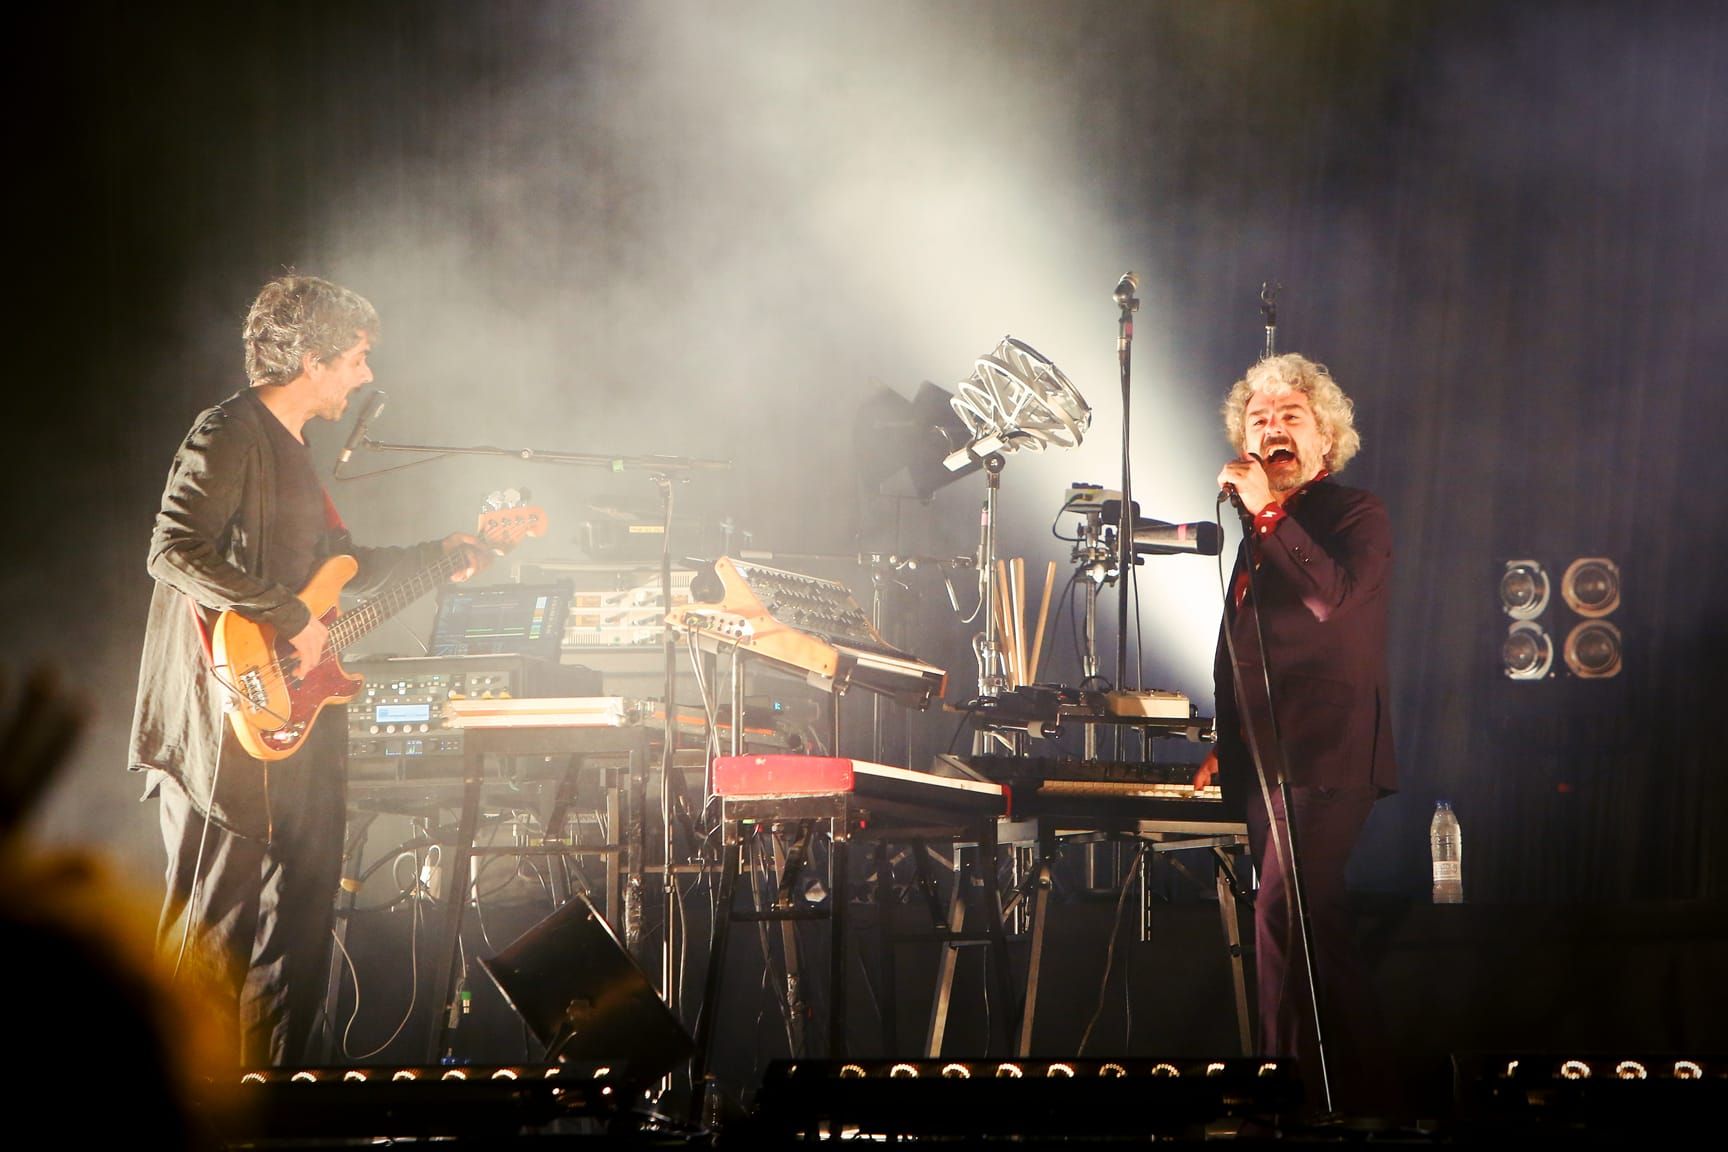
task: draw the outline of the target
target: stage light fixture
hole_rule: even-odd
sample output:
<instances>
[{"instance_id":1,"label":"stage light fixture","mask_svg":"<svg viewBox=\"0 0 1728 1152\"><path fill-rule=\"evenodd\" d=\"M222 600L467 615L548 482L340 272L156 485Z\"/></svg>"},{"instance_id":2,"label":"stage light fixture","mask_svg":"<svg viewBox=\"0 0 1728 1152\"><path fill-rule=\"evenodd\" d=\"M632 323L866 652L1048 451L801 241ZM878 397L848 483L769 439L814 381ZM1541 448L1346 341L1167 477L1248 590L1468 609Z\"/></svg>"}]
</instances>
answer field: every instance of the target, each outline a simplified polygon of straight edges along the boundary
<instances>
[{"instance_id":1,"label":"stage light fixture","mask_svg":"<svg viewBox=\"0 0 1728 1152\"><path fill-rule=\"evenodd\" d=\"M926 379L910 401L891 388L881 387L859 407L854 426L854 450L863 479L883 495L928 500L942 487L982 468L981 459L964 460L959 467L944 466L943 460L969 443L972 431L953 408L954 394Z\"/></svg>"},{"instance_id":2,"label":"stage light fixture","mask_svg":"<svg viewBox=\"0 0 1728 1152\"><path fill-rule=\"evenodd\" d=\"M1593 619L1607 616L1619 606L1621 598L1621 576L1617 564L1605 557L1582 557L1573 561L1566 569L1561 581L1561 594L1568 607L1580 616Z\"/></svg>"},{"instance_id":3,"label":"stage light fixture","mask_svg":"<svg viewBox=\"0 0 1728 1152\"><path fill-rule=\"evenodd\" d=\"M1540 623L1534 620L1518 620L1511 625L1502 645L1502 659L1505 676L1515 680L1538 680L1548 676L1553 663L1554 654L1552 640Z\"/></svg>"},{"instance_id":4,"label":"stage light fixture","mask_svg":"<svg viewBox=\"0 0 1728 1152\"><path fill-rule=\"evenodd\" d=\"M1215 1120L1251 1115L1273 1122L1299 1105L1303 1093L1295 1062L1240 1058L1222 1061L1056 1059L832 1062L816 1060L773 1061L767 1070L752 1122L765 1147L839 1132L874 1141L974 1139L1118 1139L1195 1138Z\"/></svg>"},{"instance_id":5,"label":"stage light fixture","mask_svg":"<svg viewBox=\"0 0 1728 1152\"><path fill-rule=\"evenodd\" d=\"M1547 607L1550 597L1550 582L1544 567L1536 560L1519 559L1507 561L1499 583L1499 593L1503 611L1514 620L1527 620L1535 618Z\"/></svg>"},{"instance_id":6,"label":"stage light fixture","mask_svg":"<svg viewBox=\"0 0 1728 1152\"><path fill-rule=\"evenodd\" d=\"M1565 663L1574 676L1583 679L1603 679L1617 676L1622 667L1622 645L1620 631L1610 620L1588 619L1574 626L1566 638L1563 649Z\"/></svg>"},{"instance_id":7,"label":"stage light fixture","mask_svg":"<svg viewBox=\"0 0 1728 1152\"><path fill-rule=\"evenodd\" d=\"M1045 447L1072 448L1080 445L1091 422L1091 408L1068 378L1048 359L1020 339L1005 336L992 352L977 357L973 374L958 385L950 407L968 430L970 441L942 461L949 470L971 469L990 454L1021 450L1042 451Z\"/></svg>"},{"instance_id":8,"label":"stage light fixture","mask_svg":"<svg viewBox=\"0 0 1728 1152\"><path fill-rule=\"evenodd\" d=\"M1683 1146L1695 1142L1696 1134L1717 1122L1728 1099L1728 1062L1719 1056L1683 1057L1670 1054L1523 1053L1520 1057L1454 1054L1454 1082L1458 1091L1457 1128L1462 1142L1476 1142L1476 1137L1491 1137L1495 1145L1556 1146L1587 1132L1594 1146L1618 1145L1644 1147Z\"/></svg>"},{"instance_id":9,"label":"stage light fixture","mask_svg":"<svg viewBox=\"0 0 1728 1152\"><path fill-rule=\"evenodd\" d=\"M260 1068L239 1074L241 1109L215 1108L227 1087L219 1082L199 1087L195 1097L202 1109L211 1114L223 1147L257 1147L288 1140L295 1147L457 1140L487 1146L509 1142L516 1134L553 1124L611 1128L624 1116L617 1088L634 1089L640 1081L619 1079L604 1065L564 1062L545 1064L451 1067L425 1065L387 1068Z\"/></svg>"}]
</instances>

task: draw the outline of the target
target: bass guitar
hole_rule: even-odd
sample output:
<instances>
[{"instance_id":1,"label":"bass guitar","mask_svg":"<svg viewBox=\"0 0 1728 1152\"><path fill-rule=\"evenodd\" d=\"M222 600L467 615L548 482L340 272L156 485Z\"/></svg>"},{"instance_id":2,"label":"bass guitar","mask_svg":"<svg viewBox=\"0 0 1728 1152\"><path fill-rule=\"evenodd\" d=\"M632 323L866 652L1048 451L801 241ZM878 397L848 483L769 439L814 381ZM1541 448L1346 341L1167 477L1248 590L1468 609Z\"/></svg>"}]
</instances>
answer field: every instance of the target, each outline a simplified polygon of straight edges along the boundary
<instances>
[{"instance_id":1,"label":"bass guitar","mask_svg":"<svg viewBox=\"0 0 1728 1152\"><path fill-rule=\"evenodd\" d=\"M267 761L281 760L295 753L324 706L352 700L365 680L342 669L337 656L347 647L437 586L469 561L460 548L346 613L338 611L342 589L359 569L353 556L337 555L324 562L297 596L328 629L327 648L321 662L309 669L299 669L292 647L270 626L254 622L229 609L220 614L213 629L212 651L217 673L231 693L228 714L237 741L254 758ZM525 537L541 537L547 528L545 514L539 507L500 504L496 496L480 514L476 535L497 553L510 550Z\"/></svg>"}]
</instances>

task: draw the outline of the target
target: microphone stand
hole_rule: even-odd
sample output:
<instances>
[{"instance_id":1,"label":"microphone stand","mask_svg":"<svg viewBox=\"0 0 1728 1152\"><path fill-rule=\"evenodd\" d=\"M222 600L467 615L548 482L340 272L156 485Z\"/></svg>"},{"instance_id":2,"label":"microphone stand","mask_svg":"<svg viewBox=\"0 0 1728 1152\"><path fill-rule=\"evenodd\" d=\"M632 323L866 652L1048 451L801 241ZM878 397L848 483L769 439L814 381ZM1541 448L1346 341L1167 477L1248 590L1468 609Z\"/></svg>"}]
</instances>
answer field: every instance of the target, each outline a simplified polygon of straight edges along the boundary
<instances>
[{"instance_id":1,"label":"microphone stand","mask_svg":"<svg viewBox=\"0 0 1728 1152\"><path fill-rule=\"evenodd\" d=\"M993 578L997 550L996 535L996 512L1001 473L1006 463L1003 453L992 451L982 457L986 478L986 492L980 519L979 574L984 631L974 636L973 643L978 672L978 698L998 698L1007 688L1005 660L996 620L996 594ZM987 754L992 746L990 733L984 727L977 727L973 737L973 755Z\"/></svg>"},{"instance_id":2,"label":"microphone stand","mask_svg":"<svg viewBox=\"0 0 1728 1152\"><path fill-rule=\"evenodd\" d=\"M1119 307L1119 329L1118 354L1122 399L1121 503L1117 527L1118 632L1114 689L1119 692L1126 689L1127 638L1129 627L1129 584L1133 571L1133 506L1131 488L1130 446L1131 442L1131 349L1133 337L1133 314L1138 310L1139 301L1135 295L1138 278L1131 272L1124 275L1115 289L1114 298ZM1118 725L1114 737L1116 756L1121 759L1122 734Z\"/></svg>"},{"instance_id":3,"label":"microphone stand","mask_svg":"<svg viewBox=\"0 0 1728 1152\"><path fill-rule=\"evenodd\" d=\"M1109 543L1103 541L1101 513L1096 509L1088 510L1081 537L1073 552L1073 558L1082 564L1082 575L1085 585L1085 601L1083 618L1082 673L1081 688L1092 687L1099 673L1096 628L1097 601L1100 587L1109 580L1111 556ZM1083 758L1089 761L1097 758L1097 724L1088 723L1083 726Z\"/></svg>"},{"instance_id":4,"label":"microphone stand","mask_svg":"<svg viewBox=\"0 0 1728 1152\"><path fill-rule=\"evenodd\" d=\"M1306 901L1306 886L1302 876L1298 828L1271 681L1271 676L1260 612L1260 600L1255 573L1252 519L1232 486L1226 491L1242 519L1244 530L1243 561L1247 584L1244 602L1252 604L1269 723L1271 732L1277 784L1285 822L1287 849L1285 876L1287 895L1298 926L1314 1024L1323 1099L1328 1114L1333 1106L1320 992L1317 978L1312 924ZM1254 760L1268 816L1268 834L1273 852L1282 852L1277 826L1267 794L1265 764L1259 744L1256 725L1250 722L1243 725ZM1265 332L1264 359L1275 355L1275 286L1262 285L1261 300ZM1226 626L1224 632L1229 648L1239 716L1246 716L1239 662L1236 657L1233 627Z\"/></svg>"},{"instance_id":5,"label":"microphone stand","mask_svg":"<svg viewBox=\"0 0 1728 1152\"><path fill-rule=\"evenodd\" d=\"M660 569L662 605L669 614L672 606L671 558L673 475L688 479L687 473L698 471L730 471L731 461L661 455L627 456L486 446L455 446L381 443L367 438L364 445L374 450L443 455L487 455L514 458L518 460L605 468L611 471L647 471L661 496L662 542ZM664 680L664 715L661 763L661 816L664 851L663 895L665 919L662 953L662 996L671 1011L679 1013L678 957L682 932L673 857L675 753L679 728L676 695L677 642L671 627L663 624ZM637 875L633 887L639 893L642 879ZM624 922L640 922L626 911ZM741 718L734 716L735 731ZM626 901L634 898L627 888Z\"/></svg>"}]
</instances>

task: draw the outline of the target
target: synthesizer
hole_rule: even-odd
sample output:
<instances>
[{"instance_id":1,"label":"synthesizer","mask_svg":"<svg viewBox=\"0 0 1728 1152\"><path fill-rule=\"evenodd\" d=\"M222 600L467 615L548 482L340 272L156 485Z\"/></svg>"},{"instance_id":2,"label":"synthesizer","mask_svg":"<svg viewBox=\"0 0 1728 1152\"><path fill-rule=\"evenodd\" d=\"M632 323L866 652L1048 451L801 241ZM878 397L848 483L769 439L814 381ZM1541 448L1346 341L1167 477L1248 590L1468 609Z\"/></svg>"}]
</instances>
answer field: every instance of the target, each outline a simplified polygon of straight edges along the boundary
<instances>
[{"instance_id":1,"label":"synthesizer","mask_svg":"<svg viewBox=\"0 0 1728 1152\"><path fill-rule=\"evenodd\" d=\"M985 780L938 776L895 766L845 758L808 755L765 754L716 757L713 778L715 794L729 798L740 798L850 793L869 798L895 799L954 809L966 809L1000 815L1004 813L1004 789L998 784Z\"/></svg>"},{"instance_id":2,"label":"synthesizer","mask_svg":"<svg viewBox=\"0 0 1728 1152\"><path fill-rule=\"evenodd\" d=\"M1244 797L1226 791L1216 782L1198 790L1191 785L1196 765L1028 756L943 754L937 757L934 771L947 776L986 780L1003 787L1007 817L1012 820L1038 818L1067 829L1165 831L1193 834L1233 834L1246 832Z\"/></svg>"},{"instance_id":3,"label":"synthesizer","mask_svg":"<svg viewBox=\"0 0 1728 1152\"><path fill-rule=\"evenodd\" d=\"M887 643L843 583L723 557L713 566L719 589L693 582L692 593L705 595L668 615L668 627L695 640L704 650L715 654L746 653L783 671L802 676L814 686L839 694L853 685L922 710L945 690L947 672Z\"/></svg>"},{"instance_id":4,"label":"synthesizer","mask_svg":"<svg viewBox=\"0 0 1728 1152\"><path fill-rule=\"evenodd\" d=\"M591 669L523 655L501 653L460 656L385 657L351 662L347 669L365 678L361 690L346 708L349 733L348 746L351 780L394 779L443 774L460 778L464 747L462 729L450 723L448 706L452 701L526 699L544 696L600 695L602 677Z\"/></svg>"},{"instance_id":5,"label":"synthesizer","mask_svg":"<svg viewBox=\"0 0 1728 1152\"><path fill-rule=\"evenodd\" d=\"M1105 693L1057 685L1037 684L1019 686L993 697L981 697L956 708L971 712L978 723L991 728L1024 730L1035 736L1058 736L1065 724L1099 724L1134 728L1146 735L1184 739L1190 742L1208 742L1214 739L1214 719L1200 716L1187 695L1170 691L1118 691Z\"/></svg>"}]
</instances>

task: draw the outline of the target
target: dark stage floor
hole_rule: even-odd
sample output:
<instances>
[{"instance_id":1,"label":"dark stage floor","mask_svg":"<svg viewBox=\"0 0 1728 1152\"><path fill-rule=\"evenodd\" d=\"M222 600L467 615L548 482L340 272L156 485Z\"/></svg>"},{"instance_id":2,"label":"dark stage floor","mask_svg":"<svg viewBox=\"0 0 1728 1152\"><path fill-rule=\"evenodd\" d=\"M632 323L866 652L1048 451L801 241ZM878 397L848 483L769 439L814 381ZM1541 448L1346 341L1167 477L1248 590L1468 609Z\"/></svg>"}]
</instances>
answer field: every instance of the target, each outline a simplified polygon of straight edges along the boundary
<instances>
[{"instance_id":1,"label":"dark stage floor","mask_svg":"<svg viewBox=\"0 0 1728 1152\"><path fill-rule=\"evenodd\" d=\"M1407 1097L1399 1108L1311 1119L1319 1094L1292 1088L1304 1070L1242 1056L1216 906L1173 904L1157 909L1150 940L1118 940L1119 975L1100 996L1113 908L1073 903L1056 914L1032 1045L1042 1058L1004 1057L980 961L954 985L955 1014L944 1052L989 1052L979 1059L890 1056L921 1048L930 1011L927 947L903 947L894 969L854 969L845 1028L855 1075L843 1075L844 1060L788 1057L782 1021L763 1009L762 959L746 948L731 956L708 1071L716 1078L703 1107L692 1109L687 1064L661 1065L632 1081L596 1060L544 1063L524 1040L522 1022L481 995L454 1039L456 1060L428 1066L415 1044L379 1063L273 1072L231 1097L211 1096L199 1132L206 1148L312 1149L354 1145L690 1147L755 1149L847 1142L999 1147L1300 1143L1642 1147L1680 1142L1728 1112L1728 1002L1715 977L1728 962L1728 911L1712 905L1657 902L1628 906L1524 907L1365 900L1360 925L1396 1049L1387 1053ZM824 1012L812 1011L806 1051L825 1051ZM811 972L821 972L820 938L810 942ZM900 1016L896 1043L884 1027L890 1013Z\"/></svg>"},{"instance_id":2,"label":"dark stage floor","mask_svg":"<svg viewBox=\"0 0 1728 1152\"><path fill-rule=\"evenodd\" d=\"M1226 1141L1244 1145L1321 1143L1468 1146L1646 1147L1680 1141L1708 1127L1728 1099L1728 1063L1651 1062L1634 1071L1626 1061L1555 1063L1531 1054L1512 1067L1456 1060L1453 1099L1442 1115L1424 1117L1316 1116L1303 1111L1295 1068L1253 1062L976 1061L884 1062L776 1061L748 1109L733 1108L712 1095L695 1111L679 1085L635 1088L604 1065L570 1064L459 1069L410 1069L309 1069L266 1073L199 1099L189 1145L202 1148L291 1150L369 1145L458 1147L679 1147L716 1150L894 1143L950 1148L1183 1146Z\"/></svg>"}]
</instances>

